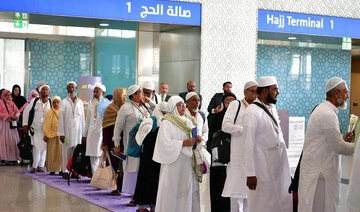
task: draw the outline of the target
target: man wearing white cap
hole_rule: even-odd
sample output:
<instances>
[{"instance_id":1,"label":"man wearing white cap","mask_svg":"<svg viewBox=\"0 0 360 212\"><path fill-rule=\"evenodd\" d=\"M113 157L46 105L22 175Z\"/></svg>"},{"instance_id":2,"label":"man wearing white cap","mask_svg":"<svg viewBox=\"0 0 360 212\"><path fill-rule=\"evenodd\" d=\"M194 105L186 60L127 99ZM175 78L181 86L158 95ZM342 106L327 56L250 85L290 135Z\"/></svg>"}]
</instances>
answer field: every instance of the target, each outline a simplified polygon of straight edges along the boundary
<instances>
[{"instance_id":1,"label":"man wearing white cap","mask_svg":"<svg viewBox=\"0 0 360 212\"><path fill-rule=\"evenodd\" d=\"M61 104L59 115L58 131L57 134L60 138L61 142L63 143L62 148L62 165L61 169L64 178L67 178L68 172L66 168L67 163L69 158L73 152L77 144L80 144L81 142L83 131L85 127L85 122L84 105L82 100L76 95L77 85L74 81L68 82L66 87L68 95L66 98L62 99Z\"/></svg>"},{"instance_id":2,"label":"man wearing white cap","mask_svg":"<svg viewBox=\"0 0 360 212\"><path fill-rule=\"evenodd\" d=\"M161 101L161 97L157 94L155 92L155 85L154 83L150 81L146 81L143 85L143 87L144 101L148 108L150 109L151 113L152 113L158 103L159 104Z\"/></svg>"},{"instance_id":3,"label":"man wearing white cap","mask_svg":"<svg viewBox=\"0 0 360 212\"><path fill-rule=\"evenodd\" d=\"M315 108L310 117L308 123L303 150L303 155L300 168L299 191L298 190L299 200L299 211L334 212L339 211L339 200L340 166L339 155L353 155L355 144L350 142L352 141L352 132L342 135L339 129L339 122L337 114L340 109L345 110L347 106L346 102L349 97L347 85L345 81L338 77L333 77L327 81L325 88L326 100Z\"/></svg>"},{"instance_id":4,"label":"man wearing white cap","mask_svg":"<svg viewBox=\"0 0 360 212\"><path fill-rule=\"evenodd\" d=\"M43 125L47 111L51 108L51 103L49 97L50 91L50 87L45 84L39 87L40 97L38 98L34 98L26 107L23 114L23 119L24 127L25 131L29 130L31 137L31 143L33 146L33 163L31 173L40 172L44 172L45 161L46 157L46 150L47 146L43 139L44 137L43 129ZM32 124L28 127L29 116L31 120L33 117ZM30 114L32 108L34 108L33 114Z\"/></svg>"},{"instance_id":5,"label":"man wearing white cap","mask_svg":"<svg viewBox=\"0 0 360 212\"><path fill-rule=\"evenodd\" d=\"M230 197L231 207L232 212L247 212L247 197L248 189L246 186L245 161L244 135L243 132L243 116L248 106L256 99L257 95L256 91L257 89L257 83L254 81L247 81L244 87L244 98L240 101L232 101L228 107L225 114L222 124L222 130L227 133L231 134L231 148L230 161L227 167L226 179L222 196L225 197ZM236 118L235 122L233 121L240 106L240 109Z\"/></svg>"},{"instance_id":6,"label":"man wearing white cap","mask_svg":"<svg viewBox=\"0 0 360 212\"><path fill-rule=\"evenodd\" d=\"M183 98L184 101L186 101L186 95L190 92L196 92L196 83L192 80L191 80L187 82L187 92L183 92L179 93L179 95L182 99ZM200 99L199 109L201 109L202 101L202 95L198 94L198 95Z\"/></svg>"},{"instance_id":7,"label":"man wearing white cap","mask_svg":"<svg viewBox=\"0 0 360 212\"><path fill-rule=\"evenodd\" d=\"M100 83L96 83L93 88L93 98L90 102L87 110L86 117L85 128L83 132L83 140L86 140L86 156L89 156L91 165L92 173L94 173L97 168L99 164L99 160L101 155L102 133L102 122L104 115L104 110L99 108L105 108L111 103L108 99L104 98L104 94L106 91L106 87Z\"/></svg>"},{"instance_id":8,"label":"man wearing white cap","mask_svg":"<svg viewBox=\"0 0 360 212\"><path fill-rule=\"evenodd\" d=\"M245 164L246 184L249 189L248 194L248 211L274 212L290 212L293 210L292 205L292 198L288 191L291 180L290 172L285 143L280 125L279 118L275 105L279 94L276 78L272 76L259 77L257 91L258 97L246 110L243 117L243 137L245 144Z\"/></svg>"},{"instance_id":9,"label":"man wearing white cap","mask_svg":"<svg viewBox=\"0 0 360 212\"><path fill-rule=\"evenodd\" d=\"M131 85L128 89L128 94L130 101L128 101L122 106L118 112L114 128L114 132L113 139L115 148L114 150L115 154L119 155L120 151L120 144L121 138L124 145L124 152L127 153L127 143L130 131L137 124L139 120L145 118L150 117L150 114L146 107L142 104L143 98L143 93L141 88L137 85ZM135 187L136 183L138 170L140 159L128 156L125 162L125 165L123 183L122 192L134 194ZM132 200L129 204L133 205L135 204ZM123 137L121 137L121 133L123 133Z\"/></svg>"}]
</instances>

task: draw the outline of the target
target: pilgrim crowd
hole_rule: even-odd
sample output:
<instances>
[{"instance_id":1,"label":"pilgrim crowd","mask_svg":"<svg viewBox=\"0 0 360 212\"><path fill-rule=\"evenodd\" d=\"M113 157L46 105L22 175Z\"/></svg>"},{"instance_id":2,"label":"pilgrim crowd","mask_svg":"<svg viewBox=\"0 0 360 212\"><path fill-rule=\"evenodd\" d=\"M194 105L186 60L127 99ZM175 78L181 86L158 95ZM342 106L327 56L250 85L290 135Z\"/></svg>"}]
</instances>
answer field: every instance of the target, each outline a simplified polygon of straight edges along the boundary
<instances>
[{"instance_id":1,"label":"pilgrim crowd","mask_svg":"<svg viewBox=\"0 0 360 212\"><path fill-rule=\"evenodd\" d=\"M125 88L116 88L111 95L106 95L106 86L100 83L93 84L93 98L86 104L77 96L77 84L73 81L68 82L65 87L68 95L63 98L51 94L50 86L42 82L32 91L27 99L21 95L21 87L14 85L12 91L1 89L0 112L0 158L2 164L17 164L22 159L17 145L23 137L30 137L32 148L31 173L45 172L65 178L69 177L68 163L77 145L86 143L86 156L90 158L91 173L94 174L102 160L104 153L109 153L112 167L117 173L115 190L110 191L112 195L131 195L131 201L127 204L140 212L148 211L167 212L201 212L201 198L200 192L205 176L209 176L209 195L212 212L289 212L293 211L334 212L339 211L341 170L340 155L354 155L353 169L345 204L346 211L360 211L359 179L360 147L355 148L354 131L341 134L337 112L346 108L349 96L347 83L339 77L333 77L326 82L324 93L326 98L311 111L306 131L302 155L293 179L290 174L287 152L278 114L275 106L279 95L278 82L274 76L264 76L255 81L249 81L244 84L240 100L232 91L232 82L223 82L223 92L214 94L207 108L207 117L202 110L202 96L196 92L196 85L194 81L187 81L187 91L172 96L168 95L169 85L164 82L159 85L159 93L156 92L154 83L150 81ZM230 134L230 162L222 163L216 160L218 154L213 147L215 143L215 135L220 131Z\"/></svg>"}]
</instances>

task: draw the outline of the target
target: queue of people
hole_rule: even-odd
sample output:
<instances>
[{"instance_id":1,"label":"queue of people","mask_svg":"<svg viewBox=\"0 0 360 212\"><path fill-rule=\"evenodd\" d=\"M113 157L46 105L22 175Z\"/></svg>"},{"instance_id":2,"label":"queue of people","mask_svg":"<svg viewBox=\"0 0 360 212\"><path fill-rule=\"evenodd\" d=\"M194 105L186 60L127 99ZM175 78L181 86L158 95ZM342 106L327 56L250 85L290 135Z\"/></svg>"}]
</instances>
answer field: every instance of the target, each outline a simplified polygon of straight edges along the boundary
<instances>
[{"instance_id":1,"label":"queue of people","mask_svg":"<svg viewBox=\"0 0 360 212\"><path fill-rule=\"evenodd\" d=\"M96 172L103 151L110 153L113 168L118 174L116 180L116 189L110 192L114 195L128 194L132 196L129 206L136 206L138 212L155 211L200 211L200 187L205 173L210 175L210 195L211 212L222 211L240 212L275 211L285 212L296 211L339 211L339 191L340 175L339 154L350 155L354 154L353 131L341 136L337 114L339 109L346 109L346 101L349 97L346 82L338 77L331 78L325 85L326 98L311 114L306 133L302 159L300 169L299 192L292 194L288 192L292 179L290 173L287 152L278 114L275 106L279 95L278 82L274 76L264 76L255 81L248 81L243 88L243 99L239 100L232 91L232 82L223 83L223 93L215 93L208 107L208 117L200 110L202 97L196 90L196 83L190 80L187 84L188 91L175 96L168 96L168 85L164 82L160 84L160 94L156 94L154 82L147 81L142 86L132 85L127 88L118 88L114 90L111 101L105 98L106 86L100 83L93 85L93 97L85 110L84 103L77 95L77 85L73 80L67 83L66 88L68 95L62 99L58 96L51 97L49 84L41 83L30 94L29 103L22 95L19 85L14 85L12 92L5 89L1 90L0 111L0 157L3 162L20 161L19 151L16 145L22 132L28 134L31 139L33 159L31 173L47 172L51 175L58 173L64 178L69 178L68 161L77 144L86 143L86 156L90 156L91 172ZM230 162L224 164L215 162L210 158L215 156L212 148L213 136L220 130L231 135ZM141 150L140 155L127 154L130 149L129 141L133 137ZM353 195L349 195L349 211L353 211L357 202ZM291 195L298 195L299 206L294 201ZM127 155L123 162L115 156Z\"/></svg>"}]
</instances>

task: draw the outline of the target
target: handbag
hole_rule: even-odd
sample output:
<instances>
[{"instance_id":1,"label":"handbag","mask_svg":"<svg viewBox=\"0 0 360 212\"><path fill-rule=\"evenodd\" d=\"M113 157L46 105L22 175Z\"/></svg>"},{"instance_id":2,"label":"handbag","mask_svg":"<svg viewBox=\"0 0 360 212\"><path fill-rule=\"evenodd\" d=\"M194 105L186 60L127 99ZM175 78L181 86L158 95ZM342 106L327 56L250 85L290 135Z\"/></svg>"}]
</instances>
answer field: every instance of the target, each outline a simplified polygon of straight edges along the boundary
<instances>
[{"instance_id":1,"label":"handbag","mask_svg":"<svg viewBox=\"0 0 360 212\"><path fill-rule=\"evenodd\" d=\"M10 129L16 129L17 127L17 122L15 121L10 121Z\"/></svg>"},{"instance_id":2,"label":"handbag","mask_svg":"<svg viewBox=\"0 0 360 212\"><path fill-rule=\"evenodd\" d=\"M111 161L109 155L107 151L103 151L102 156L101 156L99 165L92 177L90 184L93 187L99 189L110 190L114 190L117 188L115 180L115 173L113 167L112 168ZM109 165L107 167L106 165L106 161L108 161Z\"/></svg>"},{"instance_id":3,"label":"handbag","mask_svg":"<svg viewBox=\"0 0 360 212\"><path fill-rule=\"evenodd\" d=\"M212 141L212 162L214 163L218 163L225 164L229 163L230 159L230 147L231 135L222 131L223 130L218 130L218 131L214 133Z\"/></svg>"},{"instance_id":4,"label":"handbag","mask_svg":"<svg viewBox=\"0 0 360 212\"><path fill-rule=\"evenodd\" d=\"M213 164L215 163L226 164L230 162L230 149L231 135L228 133L221 131L223 130L217 130L213 135L211 143L212 162ZM239 104L234 120L234 125L235 123L240 110L241 104L241 103L238 99Z\"/></svg>"},{"instance_id":5,"label":"handbag","mask_svg":"<svg viewBox=\"0 0 360 212\"><path fill-rule=\"evenodd\" d=\"M135 138L142 120L141 120L133 127L129 133L128 143L127 150L127 155L132 157L139 158L141 158L140 157L142 150L142 146L141 146L137 143L136 138Z\"/></svg>"}]
</instances>

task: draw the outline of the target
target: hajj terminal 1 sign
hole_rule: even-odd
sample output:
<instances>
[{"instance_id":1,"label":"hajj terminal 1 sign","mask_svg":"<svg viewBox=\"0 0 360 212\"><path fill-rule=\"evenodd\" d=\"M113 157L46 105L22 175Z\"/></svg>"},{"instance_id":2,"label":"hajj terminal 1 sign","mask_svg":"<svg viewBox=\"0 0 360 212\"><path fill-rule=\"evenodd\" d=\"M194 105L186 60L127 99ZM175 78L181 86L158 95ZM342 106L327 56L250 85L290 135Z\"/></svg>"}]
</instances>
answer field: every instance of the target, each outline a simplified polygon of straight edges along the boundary
<instances>
[{"instance_id":1,"label":"hajj terminal 1 sign","mask_svg":"<svg viewBox=\"0 0 360 212\"><path fill-rule=\"evenodd\" d=\"M45 0L2 0L0 6L0 11L24 13L59 16L88 18L97 19L116 20L142 22L161 23L197 26L201 26L201 13L202 7L200 3L193 3L173 1L137 0Z\"/></svg>"},{"instance_id":2,"label":"hajj terminal 1 sign","mask_svg":"<svg viewBox=\"0 0 360 212\"><path fill-rule=\"evenodd\" d=\"M284 33L299 34L313 35L335 37L339 37L360 38L360 19L344 18L325 16L305 14L285 12L278 11L264 10L260 9L258 12L258 31L263 31Z\"/></svg>"}]
</instances>

